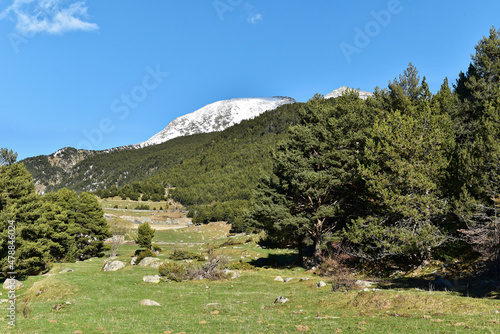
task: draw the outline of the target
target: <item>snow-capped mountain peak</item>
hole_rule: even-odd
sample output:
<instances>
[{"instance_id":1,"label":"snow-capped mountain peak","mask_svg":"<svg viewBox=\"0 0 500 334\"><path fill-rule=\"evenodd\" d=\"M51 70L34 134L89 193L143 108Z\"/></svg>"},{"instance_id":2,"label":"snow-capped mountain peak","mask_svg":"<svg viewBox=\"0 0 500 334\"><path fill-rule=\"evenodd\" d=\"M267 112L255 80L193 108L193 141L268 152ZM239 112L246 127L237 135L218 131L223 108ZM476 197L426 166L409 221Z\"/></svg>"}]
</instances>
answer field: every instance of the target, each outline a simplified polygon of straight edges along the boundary
<instances>
[{"instance_id":1,"label":"snow-capped mountain peak","mask_svg":"<svg viewBox=\"0 0 500 334\"><path fill-rule=\"evenodd\" d=\"M214 102L193 112L175 119L171 122L161 131L146 141L133 146L138 148L162 143L174 138L184 136L200 133L205 133L221 131L242 121L254 118L267 111L275 109L282 105L296 102L293 98L285 97L271 97L267 98L236 98Z\"/></svg>"},{"instance_id":2,"label":"snow-capped mountain peak","mask_svg":"<svg viewBox=\"0 0 500 334\"><path fill-rule=\"evenodd\" d=\"M339 88L334 90L330 93L324 96L325 99L334 98L341 96L343 93L349 89L349 87L345 86L343 86ZM359 98L366 100L368 97L373 96L373 93L369 92L362 91L358 90L354 90L358 92L359 96Z\"/></svg>"}]
</instances>

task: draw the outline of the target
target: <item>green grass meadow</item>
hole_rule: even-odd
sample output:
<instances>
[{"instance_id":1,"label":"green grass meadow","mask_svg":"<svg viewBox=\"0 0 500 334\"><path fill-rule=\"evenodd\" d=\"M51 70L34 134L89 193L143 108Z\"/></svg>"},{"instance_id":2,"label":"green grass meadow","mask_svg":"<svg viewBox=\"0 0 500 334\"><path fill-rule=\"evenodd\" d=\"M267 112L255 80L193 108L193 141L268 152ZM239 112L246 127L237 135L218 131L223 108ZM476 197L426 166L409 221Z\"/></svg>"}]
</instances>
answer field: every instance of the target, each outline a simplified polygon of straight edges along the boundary
<instances>
[{"instance_id":1,"label":"green grass meadow","mask_svg":"<svg viewBox=\"0 0 500 334\"><path fill-rule=\"evenodd\" d=\"M316 283L322 280L328 283L328 279L322 278L297 267L263 268L242 271L241 278L220 281L200 280L177 282L143 283L142 276L158 274L157 269L129 265L130 259L137 246L123 245L117 258L127 263L126 267L115 272L100 271L105 259L92 259L82 262L67 264L55 264L49 275L32 277L23 281L25 287L18 291L16 327L8 326L7 311L8 303L1 304L5 316L0 326L0 333L232 333L500 333L500 300L469 298L453 292L441 292L412 289L389 289L361 292L357 289L346 292L333 292L330 285L316 289ZM261 249L247 236L226 238L213 225L160 232L155 237L158 242L168 242L158 258L165 261L174 249L184 249L201 254L211 243L217 253L226 255L230 262L248 261L271 254L288 256L290 251ZM140 306L140 299L152 299L162 306ZM278 295L290 299L286 304L273 304ZM290 282L275 282L274 277L293 278ZM58 273L65 268L72 268L74 272ZM226 240L233 240L233 245L223 246ZM7 298L7 292L3 289L0 298ZM53 310L58 303L64 305L58 310ZM207 240L200 240L203 234ZM301 281L305 277L310 279Z\"/></svg>"}]
</instances>

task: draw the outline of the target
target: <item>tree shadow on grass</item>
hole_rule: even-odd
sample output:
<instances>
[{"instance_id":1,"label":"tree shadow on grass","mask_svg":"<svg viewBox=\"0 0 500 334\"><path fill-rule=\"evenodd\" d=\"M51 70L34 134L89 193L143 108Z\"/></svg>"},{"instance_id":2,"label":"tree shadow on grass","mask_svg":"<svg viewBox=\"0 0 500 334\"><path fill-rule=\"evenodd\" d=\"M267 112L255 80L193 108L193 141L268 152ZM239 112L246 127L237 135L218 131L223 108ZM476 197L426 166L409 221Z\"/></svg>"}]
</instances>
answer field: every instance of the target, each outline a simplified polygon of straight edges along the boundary
<instances>
[{"instance_id":1,"label":"tree shadow on grass","mask_svg":"<svg viewBox=\"0 0 500 334\"><path fill-rule=\"evenodd\" d=\"M456 293L464 297L479 298L484 298L500 300L500 282L482 277L471 277L459 279L449 279L448 281L451 285L448 287L442 284L436 284L436 281L434 277L416 277L412 278L403 278L388 280L381 280L376 282L379 288L384 290L395 289L407 289L405 290L416 289L426 291L431 293L435 291L447 291Z\"/></svg>"},{"instance_id":2,"label":"tree shadow on grass","mask_svg":"<svg viewBox=\"0 0 500 334\"><path fill-rule=\"evenodd\" d=\"M252 265L256 267L268 267L283 268L301 266L301 259L299 254L295 254L291 253L292 254L270 254L265 258L259 258L255 260L248 262Z\"/></svg>"}]
</instances>

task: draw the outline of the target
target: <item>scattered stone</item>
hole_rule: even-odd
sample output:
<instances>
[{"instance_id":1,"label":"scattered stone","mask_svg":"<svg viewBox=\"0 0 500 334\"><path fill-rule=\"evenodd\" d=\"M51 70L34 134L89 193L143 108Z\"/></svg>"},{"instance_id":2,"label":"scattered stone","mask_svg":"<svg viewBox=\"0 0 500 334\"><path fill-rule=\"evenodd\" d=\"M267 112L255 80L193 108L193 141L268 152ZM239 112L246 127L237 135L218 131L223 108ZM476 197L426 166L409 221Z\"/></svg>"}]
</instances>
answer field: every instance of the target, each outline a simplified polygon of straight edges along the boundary
<instances>
[{"instance_id":1,"label":"scattered stone","mask_svg":"<svg viewBox=\"0 0 500 334\"><path fill-rule=\"evenodd\" d=\"M24 287L24 284L21 282L15 279L6 279L3 285L3 289L6 290L18 290Z\"/></svg>"},{"instance_id":2,"label":"scattered stone","mask_svg":"<svg viewBox=\"0 0 500 334\"><path fill-rule=\"evenodd\" d=\"M284 282L283 278L280 276L276 276L274 280L275 281L280 282Z\"/></svg>"},{"instance_id":3,"label":"scattered stone","mask_svg":"<svg viewBox=\"0 0 500 334\"><path fill-rule=\"evenodd\" d=\"M164 262L157 261L155 261L151 263L150 266L152 268L159 268L159 266Z\"/></svg>"},{"instance_id":4,"label":"scattered stone","mask_svg":"<svg viewBox=\"0 0 500 334\"><path fill-rule=\"evenodd\" d=\"M365 288L371 287L373 284L374 283L364 280L356 280L355 283L357 286Z\"/></svg>"},{"instance_id":5,"label":"scattered stone","mask_svg":"<svg viewBox=\"0 0 500 334\"><path fill-rule=\"evenodd\" d=\"M208 307L215 306L219 306L222 304L216 303L209 303L205 305Z\"/></svg>"},{"instance_id":6,"label":"scattered stone","mask_svg":"<svg viewBox=\"0 0 500 334\"><path fill-rule=\"evenodd\" d=\"M321 288L326 286L327 284L323 281L321 281L317 283L316 286L317 288Z\"/></svg>"},{"instance_id":7,"label":"scattered stone","mask_svg":"<svg viewBox=\"0 0 500 334\"><path fill-rule=\"evenodd\" d=\"M240 277L242 275L238 272L233 270L225 269L224 269L223 273L229 276L230 274L231 278L231 279L235 279Z\"/></svg>"},{"instance_id":8,"label":"scattered stone","mask_svg":"<svg viewBox=\"0 0 500 334\"><path fill-rule=\"evenodd\" d=\"M130 264L132 265L136 265L137 257L138 256L134 256L131 260Z\"/></svg>"},{"instance_id":9,"label":"scattered stone","mask_svg":"<svg viewBox=\"0 0 500 334\"><path fill-rule=\"evenodd\" d=\"M102 271L116 271L125 267L125 265L123 262L119 261L109 261L111 262L106 262L103 268L102 267Z\"/></svg>"},{"instance_id":10,"label":"scattered stone","mask_svg":"<svg viewBox=\"0 0 500 334\"><path fill-rule=\"evenodd\" d=\"M162 306L159 303L153 300L147 299L143 299L140 301L140 305L147 306Z\"/></svg>"},{"instance_id":11,"label":"scattered stone","mask_svg":"<svg viewBox=\"0 0 500 334\"><path fill-rule=\"evenodd\" d=\"M74 270L70 268L67 268L63 270L58 273L62 273L73 272Z\"/></svg>"},{"instance_id":12,"label":"scattered stone","mask_svg":"<svg viewBox=\"0 0 500 334\"><path fill-rule=\"evenodd\" d=\"M154 257L146 257L140 261L138 265L141 266L145 267L150 266L153 262L157 262L160 260Z\"/></svg>"},{"instance_id":13,"label":"scattered stone","mask_svg":"<svg viewBox=\"0 0 500 334\"><path fill-rule=\"evenodd\" d=\"M289 301L289 299L285 297L281 296L279 296L279 298L278 296L274 302L275 304L278 303L284 304L285 303L288 301Z\"/></svg>"},{"instance_id":14,"label":"scattered stone","mask_svg":"<svg viewBox=\"0 0 500 334\"><path fill-rule=\"evenodd\" d=\"M159 275L148 275L143 277L143 281L147 283L159 283L161 279L161 276Z\"/></svg>"},{"instance_id":15,"label":"scattered stone","mask_svg":"<svg viewBox=\"0 0 500 334\"><path fill-rule=\"evenodd\" d=\"M369 288L365 288L359 291L360 292L368 292L371 290Z\"/></svg>"},{"instance_id":16,"label":"scattered stone","mask_svg":"<svg viewBox=\"0 0 500 334\"><path fill-rule=\"evenodd\" d=\"M284 280L285 284L286 283L292 280L294 278L289 277L285 279Z\"/></svg>"},{"instance_id":17,"label":"scattered stone","mask_svg":"<svg viewBox=\"0 0 500 334\"><path fill-rule=\"evenodd\" d=\"M42 294L43 292L43 290L39 290L36 292L36 296L38 296Z\"/></svg>"},{"instance_id":18,"label":"scattered stone","mask_svg":"<svg viewBox=\"0 0 500 334\"><path fill-rule=\"evenodd\" d=\"M310 279L311 278L305 277L304 277L299 280L301 281L306 281Z\"/></svg>"}]
</instances>

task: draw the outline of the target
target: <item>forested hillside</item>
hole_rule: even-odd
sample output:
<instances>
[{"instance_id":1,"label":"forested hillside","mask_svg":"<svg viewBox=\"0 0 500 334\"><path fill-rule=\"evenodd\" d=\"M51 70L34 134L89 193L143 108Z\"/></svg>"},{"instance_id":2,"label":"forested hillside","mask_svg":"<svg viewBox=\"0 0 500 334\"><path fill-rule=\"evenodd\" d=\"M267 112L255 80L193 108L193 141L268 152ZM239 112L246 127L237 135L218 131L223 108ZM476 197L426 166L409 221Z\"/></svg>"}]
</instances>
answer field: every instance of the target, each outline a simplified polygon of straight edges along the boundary
<instances>
[{"instance_id":1,"label":"forested hillside","mask_svg":"<svg viewBox=\"0 0 500 334\"><path fill-rule=\"evenodd\" d=\"M79 151L69 148L55 156L42 156L25 159L23 162L37 184L43 183L47 186L46 191L57 190L64 187L78 191L93 191L115 187L121 188L132 183L144 181L160 184L167 188L171 188L171 197L189 207L191 216L198 222L221 220L228 220L234 224L237 217L241 217L242 210L248 206L248 201L263 173L268 175L272 168L272 151L278 141L285 136L290 125L297 123L299 119L298 112L301 106L300 102L285 105L220 132L193 135L174 139L162 144L138 149L128 148L97 152ZM75 155L84 155L89 156L73 164L60 162L66 159L75 162ZM56 157L58 164L54 163ZM237 224L242 222L239 218Z\"/></svg>"}]
</instances>

